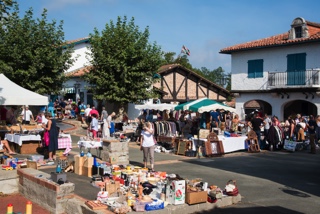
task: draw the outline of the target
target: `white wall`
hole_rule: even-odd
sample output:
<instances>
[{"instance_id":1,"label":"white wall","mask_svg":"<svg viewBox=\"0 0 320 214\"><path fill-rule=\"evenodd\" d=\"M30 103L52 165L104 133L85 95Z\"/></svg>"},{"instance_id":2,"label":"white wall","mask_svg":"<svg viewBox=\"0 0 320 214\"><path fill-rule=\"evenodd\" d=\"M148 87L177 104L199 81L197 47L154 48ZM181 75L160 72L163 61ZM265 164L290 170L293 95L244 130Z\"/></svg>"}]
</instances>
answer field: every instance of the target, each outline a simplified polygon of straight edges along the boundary
<instances>
[{"instance_id":1,"label":"white wall","mask_svg":"<svg viewBox=\"0 0 320 214\"><path fill-rule=\"evenodd\" d=\"M304 100L315 104L318 110L318 114L319 114L320 104L320 97L319 95L315 95L314 99L306 99L304 94L297 92L295 93L290 93L290 96L288 100L286 97L283 99L278 95L277 95L270 93L250 93L241 94L239 98L238 96L236 99L236 112L239 116L241 119L245 119L244 110L244 105L247 101L254 100L262 100L269 103L271 105L272 109L272 114L278 116L279 120L284 120L283 116L284 110L284 106L289 102L297 100Z\"/></svg>"},{"instance_id":2,"label":"white wall","mask_svg":"<svg viewBox=\"0 0 320 214\"><path fill-rule=\"evenodd\" d=\"M90 45L89 43L82 43L74 46L74 52L72 55L72 59L76 59L76 60L73 65L73 66L69 68L66 72L74 71L75 70L83 67L87 65L89 65L89 60L86 58L88 58L88 56L91 61L91 57L89 57L86 53L86 52L90 52L90 49L86 48L91 46Z\"/></svg>"},{"instance_id":3,"label":"white wall","mask_svg":"<svg viewBox=\"0 0 320 214\"><path fill-rule=\"evenodd\" d=\"M320 44L307 44L303 45L299 45L287 47L271 48L266 48L257 50L237 52L232 54L231 62L232 78L231 90L255 90L259 89L262 90L266 89L267 85L268 76L268 72L285 72L287 69L287 54L303 53L307 53L306 60L306 69L320 68ZM248 60L254 60L257 59L264 59L263 66L264 72L262 78L247 78L248 68Z\"/></svg>"}]
</instances>

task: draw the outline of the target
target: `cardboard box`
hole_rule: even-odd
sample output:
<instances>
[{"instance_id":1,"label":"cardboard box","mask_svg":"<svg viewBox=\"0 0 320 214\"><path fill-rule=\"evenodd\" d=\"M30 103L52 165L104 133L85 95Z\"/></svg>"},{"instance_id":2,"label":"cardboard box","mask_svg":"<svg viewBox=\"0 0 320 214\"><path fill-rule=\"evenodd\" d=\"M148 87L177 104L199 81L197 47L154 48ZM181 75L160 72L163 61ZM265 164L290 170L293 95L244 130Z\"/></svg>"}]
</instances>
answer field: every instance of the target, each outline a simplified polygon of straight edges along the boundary
<instances>
[{"instance_id":1,"label":"cardboard box","mask_svg":"<svg viewBox=\"0 0 320 214\"><path fill-rule=\"evenodd\" d=\"M206 191L200 191L198 192L187 192L186 195L186 203L190 205L199 203L203 203L207 202L207 198L208 196Z\"/></svg>"},{"instance_id":2,"label":"cardboard box","mask_svg":"<svg viewBox=\"0 0 320 214\"><path fill-rule=\"evenodd\" d=\"M84 163L85 157L80 157L80 155L75 155L74 158L75 163L74 164L74 172L79 175L82 175L82 170L83 172L82 168Z\"/></svg>"},{"instance_id":3,"label":"cardboard box","mask_svg":"<svg viewBox=\"0 0 320 214\"><path fill-rule=\"evenodd\" d=\"M89 177L92 177L92 167L88 167L84 166L82 168L82 175Z\"/></svg>"},{"instance_id":4,"label":"cardboard box","mask_svg":"<svg viewBox=\"0 0 320 214\"><path fill-rule=\"evenodd\" d=\"M94 159L93 157L86 157L85 155L84 159L85 157L84 161L83 166L90 167L94 166L93 165Z\"/></svg>"},{"instance_id":5,"label":"cardboard box","mask_svg":"<svg viewBox=\"0 0 320 214\"><path fill-rule=\"evenodd\" d=\"M185 185L185 180L180 180L176 181L169 181L166 188L166 201L170 204L177 205L186 203L185 202L185 194L186 190Z\"/></svg>"},{"instance_id":6,"label":"cardboard box","mask_svg":"<svg viewBox=\"0 0 320 214\"><path fill-rule=\"evenodd\" d=\"M38 141L23 141L23 143L20 148L20 154L33 154L37 153L37 150L40 146L40 142Z\"/></svg>"}]
</instances>

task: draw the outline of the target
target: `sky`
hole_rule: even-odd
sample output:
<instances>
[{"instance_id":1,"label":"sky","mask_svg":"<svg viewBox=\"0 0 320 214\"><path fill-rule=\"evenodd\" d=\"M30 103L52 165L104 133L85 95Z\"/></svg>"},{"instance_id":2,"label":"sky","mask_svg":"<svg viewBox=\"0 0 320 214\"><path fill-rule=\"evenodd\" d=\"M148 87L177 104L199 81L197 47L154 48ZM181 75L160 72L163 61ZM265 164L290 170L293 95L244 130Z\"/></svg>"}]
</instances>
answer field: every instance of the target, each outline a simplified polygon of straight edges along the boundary
<instances>
[{"instance_id":1,"label":"sky","mask_svg":"<svg viewBox=\"0 0 320 214\"><path fill-rule=\"evenodd\" d=\"M219 54L220 49L242 43L260 39L287 32L293 20L299 16L309 21L320 23L319 9L320 1L316 0L214 0L17 0L22 17L27 9L32 8L34 12L34 18L40 17L45 7L48 11L48 22L54 20L58 21L63 20L63 26L66 41L87 37L96 28L101 32L111 20L116 21L118 16L122 17L127 16L128 20L134 17L136 26L142 31L148 26L150 34L149 39L150 43L156 42L164 52L174 52L179 54L184 44L192 53L188 57L189 61L194 68L200 68L205 67L211 70L222 67L226 73L231 73L231 56L227 54Z\"/></svg>"}]
</instances>

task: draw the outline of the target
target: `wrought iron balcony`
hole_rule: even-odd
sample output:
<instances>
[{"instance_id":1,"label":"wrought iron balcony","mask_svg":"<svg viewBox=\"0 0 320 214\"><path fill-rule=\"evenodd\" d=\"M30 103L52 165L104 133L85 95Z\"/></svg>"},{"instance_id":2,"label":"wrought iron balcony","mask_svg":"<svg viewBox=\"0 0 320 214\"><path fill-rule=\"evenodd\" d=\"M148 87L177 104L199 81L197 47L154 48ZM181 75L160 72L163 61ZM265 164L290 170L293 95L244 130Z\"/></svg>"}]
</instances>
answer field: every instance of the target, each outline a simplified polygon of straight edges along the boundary
<instances>
[{"instance_id":1,"label":"wrought iron balcony","mask_svg":"<svg viewBox=\"0 0 320 214\"><path fill-rule=\"evenodd\" d=\"M269 72L268 77L268 88L285 88L283 87L289 88L302 87L306 88L315 87L320 87L320 80L319 82L320 74L319 76L320 69L314 69L310 70L297 71L281 72Z\"/></svg>"}]
</instances>

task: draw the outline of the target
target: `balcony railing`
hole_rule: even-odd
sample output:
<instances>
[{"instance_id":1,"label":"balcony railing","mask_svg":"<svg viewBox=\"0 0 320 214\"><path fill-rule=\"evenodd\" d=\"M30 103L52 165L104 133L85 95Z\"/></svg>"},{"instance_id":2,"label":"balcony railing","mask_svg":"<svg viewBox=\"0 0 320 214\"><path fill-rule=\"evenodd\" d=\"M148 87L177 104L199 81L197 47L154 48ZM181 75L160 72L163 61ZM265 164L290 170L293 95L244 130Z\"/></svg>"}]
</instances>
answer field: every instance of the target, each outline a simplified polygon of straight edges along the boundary
<instances>
[{"instance_id":1,"label":"balcony railing","mask_svg":"<svg viewBox=\"0 0 320 214\"><path fill-rule=\"evenodd\" d=\"M320 83L319 79L320 75L319 76L320 69L314 69L310 70L297 71L281 72L269 72L268 77L268 88L293 87L319 87L319 83Z\"/></svg>"}]
</instances>

